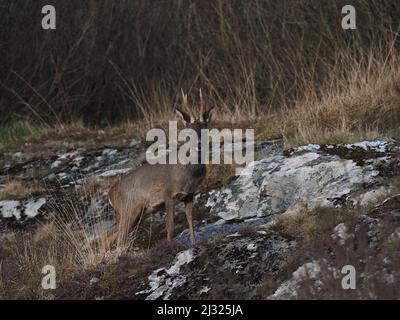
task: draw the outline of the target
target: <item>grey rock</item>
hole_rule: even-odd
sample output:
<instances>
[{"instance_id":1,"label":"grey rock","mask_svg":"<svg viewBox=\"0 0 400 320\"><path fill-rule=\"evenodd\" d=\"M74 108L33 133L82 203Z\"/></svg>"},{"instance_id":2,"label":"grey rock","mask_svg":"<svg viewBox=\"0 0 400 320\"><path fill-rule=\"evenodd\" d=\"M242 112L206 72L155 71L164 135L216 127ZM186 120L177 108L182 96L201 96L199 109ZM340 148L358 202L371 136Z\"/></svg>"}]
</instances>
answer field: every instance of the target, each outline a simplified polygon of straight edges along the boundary
<instances>
[{"instance_id":1,"label":"grey rock","mask_svg":"<svg viewBox=\"0 0 400 320\"><path fill-rule=\"evenodd\" d=\"M27 220L35 217L39 214L42 207L46 202L46 198L42 197L38 197L40 198L36 198L24 200L6 200L0 201L0 218L11 219L18 222L23 222Z\"/></svg>"},{"instance_id":2,"label":"grey rock","mask_svg":"<svg viewBox=\"0 0 400 320\"><path fill-rule=\"evenodd\" d=\"M302 265L292 273L292 277L288 280L282 283L276 290L273 294L268 297L269 300L294 300L298 299L298 292L299 288L304 281L311 281L312 285L312 289L316 294L321 288L322 284L319 279L321 276L321 265L320 261L313 260L313 261L306 263Z\"/></svg>"},{"instance_id":3,"label":"grey rock","mask_svg":"<svg viewBox=\"0 0 400 320\"><path fill-rule=\"evenodd\" d=\"M314 145L305 146L283 153L264 158L247 166L239 177L223 188L210 191L206 205L212 214L216 215L225 220L244 219L252 217L263 217L291 211L295 211L304 206L311 208L315 206L338 206L360 204L365 204L387 193L389 189L386 179L377 166L377 161L381 167L390 162L393 145L387 142L362 142L352 145L340 145L340 155L333 154L335 145L326 146ZM349 159L343 150L349 153L364 156L362 165L358 159Z\"/></svg>"},{"instance_id":4,"label":"grey rock","mask_svg":"<svg viewBox=\"0 0 400 320\"><path fill-rule=\"evenodd\" d=\"M190 249L179 253L169 266L156 270L148 277L148 282L144 285L144 289L138 292L137 296L148 300L157 299L194 299L211 295L222 295L226 299L232 298L251 299L256 295L257 285L263 277L276 275L287 262L289 254L294 251L297 245L295 241L286 239L278 235L270 235L253 238L247 237L234 237L225 242L214 244L206 247Z\"/></svg>"},{"instance_id":5,"label":"grey rock","mask_svg":"<svg viewBox=\"0 0 400 320\"><path fill-rule=\"evenodd\" d=\"M271 218L268 217L266 218L253 219L249 221L242 221L234 223L220 223L225 221L220 220L215 223L202 226L195 228L196 241L201 242L207 240L211 240L218 237L234 233L244 229L251 226L256 228L260 226L265 225L271 222ZM176 238L178 242L185 246L190 245L190 237L187 229Z\"/></svg>"}]
</instances>

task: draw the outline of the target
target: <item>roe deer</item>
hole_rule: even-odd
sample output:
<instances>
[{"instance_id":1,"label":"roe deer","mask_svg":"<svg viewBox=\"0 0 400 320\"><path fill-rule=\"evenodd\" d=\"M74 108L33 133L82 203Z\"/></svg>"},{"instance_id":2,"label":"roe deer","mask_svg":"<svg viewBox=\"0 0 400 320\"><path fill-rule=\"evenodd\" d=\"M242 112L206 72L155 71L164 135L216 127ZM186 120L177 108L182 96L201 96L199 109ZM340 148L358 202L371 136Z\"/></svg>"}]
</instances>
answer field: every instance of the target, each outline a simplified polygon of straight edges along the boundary
<instances>
[{"instance_id":1,"label":"roe deer","mask_svg":"<svg viewBox=\"0 0 400 320\"><path fill-rule=\"evenodd\" d=\"M193 199L196 191L206 175L206 165L202 164L198 161L199 164L180 164L178 159L178 164L146 164L131 172L122 177L118 182L113 185L108 194L109 201L116 212L117 220L117 230L108 238L107 245L111 246L114 241L118 240L119 243L125 240L130 230L143 214L147 214L165 208L166 212L166 219L167 239L171 240L173 236L175 203L182 200L185 204L186 216L189 228L191 244L195 245L195 237L193 229L192 212ZM187 128L191 128L196 134L199 142L196 149L198 152L198 159L201 159L201 129L206 129L212 115L214 108L210 108L206 110L202 95L200 90L200 112L198 118L189 108L187 95L182 92L183 100L183 109L176 108L175 113L180 117Z\"/></svg>"}]
</instances>

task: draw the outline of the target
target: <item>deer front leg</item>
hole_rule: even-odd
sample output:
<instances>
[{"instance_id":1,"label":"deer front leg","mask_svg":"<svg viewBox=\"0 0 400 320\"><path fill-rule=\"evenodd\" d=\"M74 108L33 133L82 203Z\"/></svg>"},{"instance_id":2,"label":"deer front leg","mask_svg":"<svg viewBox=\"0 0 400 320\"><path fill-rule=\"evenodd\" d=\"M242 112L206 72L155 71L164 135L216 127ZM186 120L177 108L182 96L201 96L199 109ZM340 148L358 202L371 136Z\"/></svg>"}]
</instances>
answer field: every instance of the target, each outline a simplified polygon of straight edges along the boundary
<instances>
[{"instance_id":1,"label":"deer front leg","mask_svg":"<svg viewBox=\"0 0 400 320\"><path fill-rule=\"evenodd\" d=\"M172 199L168 199L165 201L166 213L166 223L167 235L167 239L168 241L172 240L173 235L174 231L174 216L175 212L174 200Z\"/></svg>"},{"instance_id":2,"label":"deer front leg","mask_svg":"<svg viewBox=\"0 0 400 320\"><path fill-rule=\"evenodd\" d=\"M196 241L193 228L193 218L192 213L193 203L193 199L189 199L185 204L186 204L185 212L186 210L186 216L188 223L190 235L191 243L193 245L197 244L196 243Z\"/></svg>"}]
</instances>

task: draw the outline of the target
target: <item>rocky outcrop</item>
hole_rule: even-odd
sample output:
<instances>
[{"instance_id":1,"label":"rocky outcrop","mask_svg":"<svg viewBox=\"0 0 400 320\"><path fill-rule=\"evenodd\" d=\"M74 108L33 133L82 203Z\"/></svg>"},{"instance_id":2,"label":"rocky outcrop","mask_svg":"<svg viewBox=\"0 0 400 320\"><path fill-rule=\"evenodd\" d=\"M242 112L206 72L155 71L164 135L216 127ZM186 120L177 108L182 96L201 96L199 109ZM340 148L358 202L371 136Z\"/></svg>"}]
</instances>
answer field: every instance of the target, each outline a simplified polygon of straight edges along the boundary
<instances>
[{"instance_id":1,"label":"rocky outcrop","mask_svg":"<svg viewBox=\"0 0 400 320\"><path fill-rule=\"evenodd\" d=\"M215 225L196 230L200 237L226 232L230 229L234 230L234 226L222 226L223 221L243 223L246 219L264 218L267 223L273 215L297 209L301 206L331 205L333 206L363 204L386 193L390 187L387 181L387 175L393 174L393 170L399 170L393 162L398 148L394 142L377 141L365 142L349 145L310 145L284 151L279 140L269 142L256 142L255 147L256 156L261 159L255 161L245 168L240 176L223 188L212 190L200 198L208 208L211 215L220 219L220 233ZM38 159L12 164L6 164L0 171L1 180L16 178L25 180L28 185L30 181L41 179L50 188L75 191L75 187L82 185L91 178L104 179L123 174L136 165L144 150L144 145L138 144L133 147L122 149L108 149L88 151L74 151L60 152L50 159ZM38 216L37 214L23 213L25 204L41 202L43 198L52 198L59 193L49 192L31 199L18 200L19 204L15 202L4 202L0 217L15 218L22 216L29 218ZM106 204L103 194L99 199L91 199L87 204L88 215L93 215L93 210L104 213Z\"/></svg>"},{"instance_id":2,"label":"rocky outcrop","mask_svg":"<svg viewBox=\"0 0 400 320\"><path fill-rule=\"evenodd\" d=\"M388 198L374 208L367 214L362 214L352 222L342 222L332 229L331 242L329 238L323 240L326 251L330 250L331 254L327 255L316 251L313 259L301 265L294 271L289 279L280 284L276 291L267 299L280 300L307 299L311 298L350 299L399 299L398 282L400 277L398 249L400 244L400 194ZM349 267L354 271L354 290L344 289L341 281L346 273Z\"/></svg>"},{"instance_id":3,"label":"rocky outcrop","mask_svg":"<svg viewBox=\"0 0 400 320\"><path fill-rule=\"evenodd\" d=\"M299 261L309 256L309 261L301 263L288 278L278 285L271 295L263 297L274 300L313 299L323 298L336 299L346 298L350 299L385 298L379 288L386 288L388 298L400 298L397 288L400 272L398 268L400 260L394 250L400 245L400 194L388 198L367 213L361 214L346 222L339 223L325 239L320 239L324 250L307 252L297 241L272 233L255 232L252 236L245 236L235 233L226 235L215 242L178 253L172 263L151 273L143 287L136 295L139 299L197 299L201 298L246 299L259 298L257 291L264 279L276 279L285 274L288 263L293 263L293 258L299 249L304 255ZM342 272L344 266L355 267L357 290L343 290L342 280L346 272Z\"/></svg>"},{"instance_id":4,"label":"rocky outcrop","mask_svg":"<svg viewBox=\"0 0 400 320\"><path fill-rule=\"evenodd\" d=\"M399 162L392 157L399 148L393 143L380 141L358 143L353 145L310 145L301 147L251 163L238 178L228 185L218 190L209 191L207 205L211 213L225 220L241 220L256 217L263 217L296 210L303 206L311 207L316 206L338 206L359 204L363 205L387 193L391 189L384 169L392 166L394 161Z\"/></svg>"},{"instance_id":5,"label":"rocky outcrop","mask_svg":"<svg viewBox=\"0 0 400 320\"><path fill-rule=\"evenodd\" d=\"M0 170L0 182L12 178L16 178L23 179L28 182L34 179L43 179L49 184L55 182L60 186L64 186L80 184L86 182L88 178L98 176L107 177L117 175L123 173L138 164L140 156L144 151L144 145L138 145L130 148L89 150L74 150L58 151L55 155L48 158L35 158L25 161L12 162L8 161Z\"/></svg>"},{"instance_id":6,"label":"rocky outcrop","mask_svg":"<svg viewBox=\"0 0 400 320\"><path fill-rule=\"evenodd\" d=\"M273 221L274 216L287 212L293 212L304 206L311 208L315 206L350 207L367 204L387 194L391 189L390 177L394 174L398 174L398 147L392 142L360 142L353 145L309 145L269 156L254 162L247 167L244 173L228 185L208 193L207 206L212 214L220 218L216 223L198 227L196 231L197 238L210 239L218 235L222 243L180 253L171 265L154 271L148 278L148 287L137 294L141 297L148 299L171 299L213 297L233 298L238 297L252 298L255 294L255 284L263 278L279 273L287 263L290 255L296 249L296 242L277 235L272 236L264 231ZM297 291L304 281L315 283L312 292L317 294L321 289L321 268L326 268L338 279L341 270L327 263L324 256L320 262L317 258L301 265L293 273L292 278L282 283L269 299L296 299L300 296ZM364 228L372 248L378 236L379 219L361 214L356 225L349 226L344 223L339 224L332 230L331 241L342 246L355 238L354 229L359 230ZM241 237L239 230L251 226L257 238ZM183 244L188 244L188 235L186 231L178 238Z\"/></svg>"},{"instance_id":7,"label":"rocky outcrop","mask_svg":"<svg viewBox=\"0 0 400 320\"><path fill-rule=\"evenodd\" d=\"M40 212L40 210L46 202L46 198L40 197L35 199L19 200L8 200L0 201L0 218L7 219L12 219L18 222L18 223L22 223L29 219L35 218Z\"/></svg>"},{"instance_id":8,"label":"rocky outcrop","mask_svg":"<svg viewBox=\"0 0 400 320\"><path fill-rule=\"evenodd\" d=\"M76 190L91 179L105 179L125 173L138 164L138 159L145 149L141 144L134 147L121 149L82 150L70 151L58 151L55 156L47 158L35 158L25 162L22 153L18 153L17 161L5 164L0 170L0 186L3 181L3 189L6 180L11 181L16 180L21 181L28 186L39 181L42 186L42 194L38 194L25 199L7 199L0 202L0 226L4 224L17 224L21 226L52 211L60 211L63 205L71 207L71 202L76 201L74 205L81 211L87 211L88 218L105 212L106 202L102 196L95 197L80 192ZM87 207L81 210L78 206ZM10 158L16 160L16 155ZM83 199L91 196L91 199ZM81 196L77 199L76 194Z\"/></svg>"},{"instance_id":9,"label":"rocky outcrop","mask_svg":"<svg viewBox=\"0 0 400 320\"><path fill-rule=\"evenodd\" d=\"M255 296L257 286L262 278L268 275L273 276L283 268L289 256L296 248L296 242L277 235L267 235L269 236L247 237L234 236L227 240L209 246L191 249L178 253L173 262L164 268L156 270L148 277L148 284L145 285L145 289L138 292L136 296L146 299L194 299L207 297L229 299L250 299Z\"/></svg>"},{"instance_id":10,"label":"rocky outcrop","mask_svg":"<svg viewBox=\"0 0 400 320\"><path fill-rule=\"evenodd\" d=\"M269 228L280 214L293 213L300 209L321 206L350 208L366 205L392 192L392 178L400 174L399 147L394 141L366 141L354 144L332 145L309 145L285 151L277 141L256 143L257 159L245 168L240 175L223 187L208 191L195 197L197 204L209 210L196 225L195 232L200 246L177 253L174 260L151 272L142 282L135 295L136 299L157 299L238 298L251 299L257 297L257 289L262 279L275 277L281 274L300 245L297 241L272 232ZM55 183L62 192L54 196L49 193L26 199L0 201L0 220L14 220L22 224L29 220L34 220L53 203L62 207L62 197L78 203L83 207L77 218L80 224L92 224L87 239L96 239L97 235L111 229L114 223L109 214L106 192L98 193L93 197L81 194L79 188L92 177L102 180L124 173L137 163L144 150L143 146L138 145L127 149L111 149L84 151L61 152L51 159L40 159L7 165L0 170L0 183L6 176L26 179L42 179L51 185ZM391 197L371 212L359 216L355 224L343 223L337 225L327 237L335 246L344 247L350 241L357 241L359 229L367 236L368 250L374 250L380 243L383 233L383 216L392 216L395 227L386 238L393 243L400 239L399 224L396 217L400 217L398 197ZM302 296L301 289L305 277L314 284L312 288L317 293L324 291L324 281L321 277L327 267L336 277L341 270L331 262L331 257L313 255L310 259L293 268L292 276L282 282L268 298L275 299L296 299ZM151 224L164 227L163 214L159 212L151 216ZM186 229L176 238L182 245L189 245L189 236ZM177 213L183 209L178 205Z\"/></svg>"}]
</instances>

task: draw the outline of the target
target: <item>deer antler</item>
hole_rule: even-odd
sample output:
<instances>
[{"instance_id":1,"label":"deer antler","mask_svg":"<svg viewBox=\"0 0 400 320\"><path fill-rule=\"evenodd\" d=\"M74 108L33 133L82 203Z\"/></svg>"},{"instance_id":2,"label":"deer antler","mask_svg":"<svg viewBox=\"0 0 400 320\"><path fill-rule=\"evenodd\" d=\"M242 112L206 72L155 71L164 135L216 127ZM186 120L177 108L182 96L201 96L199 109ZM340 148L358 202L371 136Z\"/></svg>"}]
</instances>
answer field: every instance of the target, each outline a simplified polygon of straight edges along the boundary
<instances>
[{"instance_id":1,"label":"deer antler","mask_svg":"<svg viewBox=\"0 0 400 320\"><path fill-rule=\"evenodd\" d=\"M189 106L188 102L188 98L187 94L184 93L183 89L181 89L182 96L183 102L183 106L185 110L189 115L190 117L194 119L194 117L192 112Z\"/></svg>"},{"instance_id":2,"label":"deer antler","mask_svg":"<svg viewBox=\"0 0 400 320\"><path fill-rule=\"evenodd\" d=\"M201 88L199 92L200 96L200 120L203 114L206 110L205 109L205 105L202 93L202 92Z\"/></svg>"}]
</instances>

